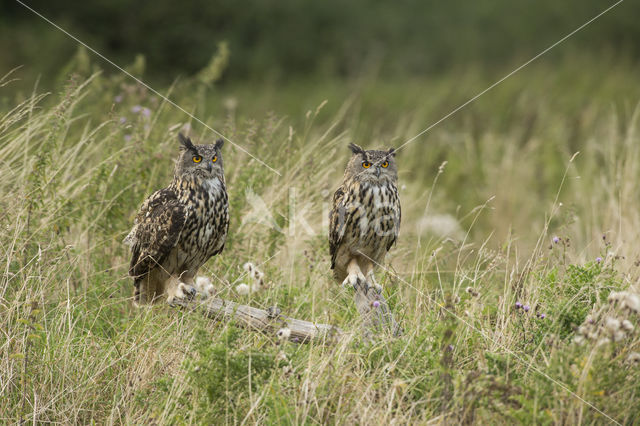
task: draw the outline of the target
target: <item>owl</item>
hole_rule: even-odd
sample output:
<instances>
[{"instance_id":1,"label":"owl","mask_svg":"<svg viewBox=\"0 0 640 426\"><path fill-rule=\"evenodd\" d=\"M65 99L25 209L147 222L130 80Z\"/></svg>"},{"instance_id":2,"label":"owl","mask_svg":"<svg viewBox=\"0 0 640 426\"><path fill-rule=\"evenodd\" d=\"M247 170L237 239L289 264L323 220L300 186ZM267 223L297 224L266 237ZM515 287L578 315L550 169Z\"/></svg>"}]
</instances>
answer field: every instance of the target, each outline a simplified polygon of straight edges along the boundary
<instances>
[{"instance_id":1,"label":"owl","mask_svg":"<svg viewBox=\"0 0 640 426\"><path fill-rule=\"evenodd\" d=\"M397 188L397 169L395 161L395 150L365 150L354 144L349 144L353 155L347 165L342 183L334 194L330 216L329 242L331 258L331 268L337 281L355 286L359 283L371 283L378 291L382 291L373 274L376 265L382 263L386 254L397 240L401 218L401 210Z\"/></svg>"},{"instance_id":2,"label":"owl","mask_svg":"<svg viewBox=\"0 0 640 426\"><path fill-rule=\"evenodd\" d=\"M227 235L229 223L228 202L221 151L224 141L220 140L210 145L194 145L189 137L179 134L180 154L176 163L173 180L166 188L157 191L144 201L135 219L133 228L124 240L131 248L131 259L129 273L133 278L135 287L134 296L135 303L148 303L156 301L162 296L166 296L170 302L177 298L191 298L196 294L194 279L198 270L209 258L222 252Z\"/></svg>"}]
</instances>

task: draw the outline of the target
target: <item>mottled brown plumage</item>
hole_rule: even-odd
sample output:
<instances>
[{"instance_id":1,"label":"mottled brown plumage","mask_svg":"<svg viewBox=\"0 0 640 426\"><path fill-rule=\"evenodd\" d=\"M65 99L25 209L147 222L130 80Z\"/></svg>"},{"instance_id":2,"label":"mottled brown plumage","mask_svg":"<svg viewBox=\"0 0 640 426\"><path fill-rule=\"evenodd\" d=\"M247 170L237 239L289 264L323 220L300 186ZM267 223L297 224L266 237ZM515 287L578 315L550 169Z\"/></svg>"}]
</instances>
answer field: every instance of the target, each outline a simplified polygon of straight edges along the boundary
<instances>
[{"instance_id":1,"label":"mottled brown plumage","mask_svg":"<svg viewBox=\"0 0 640 426\"><path fill-rule=\"evenodd\" d=\"M353 154L347 166L342 183L334 194L330 222L329 238L332 269L336 280L345 284L357 285L358 280L365 280L365 276L369 277L369 282L379 288L372 273L376 266L383 262L385 255L397 240L401 217L401 211L397 188L397 170L395 162L395 153L393 149L387 151L375 150L365 150L352 143L350 147Z\"/></svg>"},{"instance_id":2,"label":"mottled brown plumage","mask_svg":"<svg viewBox=\"0 0 640 426\"><path fill-rule=\"evenodd\" d=\"M211 145L194 145L189 138L180 135L181 152L176 165L173 180L168 187L155 192L143 203L135 220L133 228L125 240L131 247L132 256L129 273L134 278L136 302L145 303L151 302L165 294L169 299L186 297L195 294L194 279L198 269L210 258L223 250L229 225L228 203L221 152L222 139Z\"/></svg>"}]
</instances>

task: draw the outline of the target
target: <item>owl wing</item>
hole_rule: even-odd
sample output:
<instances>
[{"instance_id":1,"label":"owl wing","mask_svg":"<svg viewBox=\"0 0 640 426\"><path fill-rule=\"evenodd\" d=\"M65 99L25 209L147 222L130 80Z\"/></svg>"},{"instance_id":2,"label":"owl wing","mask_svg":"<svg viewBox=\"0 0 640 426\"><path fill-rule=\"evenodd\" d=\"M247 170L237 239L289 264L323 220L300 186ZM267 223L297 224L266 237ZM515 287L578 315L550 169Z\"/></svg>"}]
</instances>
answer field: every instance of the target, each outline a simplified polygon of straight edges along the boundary
<instances>
[{"instance_id":1,"label":"owl wing","mask_svg":"<svg viewBox=\"0 0 640 426\"><path fill-rule=\"evenodd\" d=\"M345 195L344 189L341 185L335 192L333 198L332 209L330 215L329 244L331 259L331 269L334 269L337 253L345 232L345 218L346 214Z\"/></svg>"},{"instance_id":2,"label":"owl wing","mask_svg":"<svg viewBox=\"0 0 640 426\"><path fill-rule=\"evenodd\" d=\"M392 237L389 241L386 248L388 252L396 242L398 238L401 220L401 207L398 196L396 191L394 191L394 206L397 217L395 221L394 233Z\"/></svg>"},{"instance_id":3,"label":"owl wing","mask_svg":"<svg viewBox=\"0 0 640 426\"><path fill-rule=\"evenodd\" d=\"M135 220L134 228L128 238L131 243L132 256L130 265L129 274L135 278L145 275L157 265L162 264L179 240L186 220L186 209L179 201L173 190L165 188L156 192L144 202Z\"/></svg>"}]
</instances>

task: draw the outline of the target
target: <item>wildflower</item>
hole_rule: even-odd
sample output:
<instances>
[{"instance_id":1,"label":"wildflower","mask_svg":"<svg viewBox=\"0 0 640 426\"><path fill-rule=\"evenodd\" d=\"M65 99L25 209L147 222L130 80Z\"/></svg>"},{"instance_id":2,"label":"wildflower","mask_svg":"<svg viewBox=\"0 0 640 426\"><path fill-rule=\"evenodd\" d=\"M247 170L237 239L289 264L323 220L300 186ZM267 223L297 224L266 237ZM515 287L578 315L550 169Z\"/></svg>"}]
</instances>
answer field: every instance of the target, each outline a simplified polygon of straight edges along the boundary
<instances>
[{"instance_id":1,"label":"wildflower","mask_svg":"<svg viewBox=\"0 0 640 426\"><path fill-rule=\"evenodd\" d=\"M619 320L615 318L611 317L607 317L605 321L605 327L611 331L611 332L615 332L616 331L620 328L621 324Z\"/></svg>"},{"instance_id":2,"label":"wildflower","mask_svg":"<svg viewBox=\"0 0 640 426\"><path fill-rule=\"evenodd\" d=\"M559 237L555 236L554 236L552 240L554 244L558 244L560 240Z\"/></svg>"},{"instance_id":3,"label":"wildflower","mask_svg":"<svg viewBox=\"0 0 640 426\"><path fill-rule=\"evenodd\" d=\"M541 319L544 319L546 316L546 314L544 313L542 313L537 316Z\"/></svg>"},{"instance_id":4,"label":"wildflower","mask_svg":"<svg viewBox=\"0 0 640 426\"><path fill-rule=\"evenodd\" d=\"M149 108L145 107L144 106L141 110L142 115L148 118L151 114L151 110Z\"/></svg>"},{"instance_id":5,"label":"wildflower","mask_svg":"<svg viewBox=\"0 0 640 426\"><path fill-rule=\"evenodd\" d=\"M517 301L515 304L515 308L518 309L522 308L523 306L521 302Z\"/></svg>"},{"instance_id":6,"label":"wildflower","mask_svg":"<svg viewBox=\"0 0 640 426\"><path fill-rule=\"evenodd\" d=\"M142 109L143 108L139 105L136 105L132 107L131 110L132 113L136 113L136 114L140 112Z\"/></svg>"},{"instance_id":7,"label":"wildflower","mask_svg":"<svg viewBox=\"0 0 640 426\"><path fill-rule=\"evenodd\" d=\"M123 98L123 96L124 95L120 94L116 96L115 95L114 101L115 103L119 103L122 102Z\"/></svg>"},{"instance_id":8,"label":"wildflower","mask_svg":"<svg viewBox=\"0 0 640 426\"><path fill-rule=\"evenodd\" d=\"M613 340L616 342L623 340L625 337L625 333L623 330L619 330L614 333Z\"/></svg>"},{"instance_id":9,"label":"wildflower","mask_svg":"<svg viewBox=\"0 0 640 426\"><path fill-rule=\"evenodd\" d=\"M283 328L279 330L278 331L276 334L279 340L285 340L289 338L291 334L291 330L288 328Z\"/></svg>"},{"instance_id":10,"label":"wildflower","mask_svg":"<svg viewBox=\"0 0 640 426\"><path fill-rule=\"evenodd\" d=\"M372 302L372 306L375 308L378 308L380 306L380 302L376 300Z\"/></svg>"},{"instance_id":11,"label":"wildflower","mask_svg":"<svg viewBox=\"0 0 640 426\"><path fill-rule=\"evenodd\" d=\"M602 262L602 258L600 257L598 257L595 259L596 263L600 263Z\"/></svg>"},{"instance_id":12,"label":"wildflower","mask_svg":"<svg viewBox=\"0 0 640 426\"><path fill-rule=\"evenodd\" d=\"M132 139L132 135L128 134L124 136L124 140L128 142L129 141Z\"/></svg>"},{"instance_id":13,"label":"wildflower","mask_svg":"<svg viewBox=\"0 0 640 426\"><path fill-rule=\"evenodd\" d=\"M126 117L120 117L119 122L121 124L125 124L127 120Z\"/></svg>"},{"instance_id":14,"label":"wildflower","mask_svg":"<svg viewBox=\"0 0 640 426\"><path fill-rule=\"evenodd\" d=\"M576 335L573 340L576 344L580 345L584 344L585 340L583 336L581 335Z\"/></svg>"},{"instance_id":15,"label":"wildflower","mask_svg":"<svg viewBox=\"0 0 640 426\"><path fill-rule=\"evenodd\" d=\"M235 290L236 290L237 293L241 295L248 295L250 290L249 286L247 284L243 283L242 283L238 285L237 285Z\"/></svg>"},{"instance_id":16,"label":"wildflower","mask_svg":"<svg viewBox=\"0 0 640 426\"><path fill-rule=\"evenodd\" d=\"M529 305L525 305L522 307L525 312L528 312L530 310L530 306Z\"/></svg>"}]
</instances>

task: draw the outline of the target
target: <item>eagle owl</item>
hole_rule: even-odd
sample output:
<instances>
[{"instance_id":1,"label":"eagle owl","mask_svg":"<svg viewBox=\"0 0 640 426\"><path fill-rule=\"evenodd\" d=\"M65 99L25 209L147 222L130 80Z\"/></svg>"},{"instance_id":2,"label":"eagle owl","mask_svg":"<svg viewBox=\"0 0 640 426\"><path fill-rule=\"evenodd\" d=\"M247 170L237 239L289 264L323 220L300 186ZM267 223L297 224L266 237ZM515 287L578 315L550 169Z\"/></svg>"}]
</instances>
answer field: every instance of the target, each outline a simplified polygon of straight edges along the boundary
<instances>
[{"instance_id":1,"label":"eagle owl","mask_svg":"<svg viewBox=\"0 0 640 426\"><path fill-rule=\"evenodd\" d=\"M377 283L373 274L374 267L381 263L389 249L397 240L401 217L401 211L397 188L397 169L395 161L395 150L365 150L353 143L348 146L353 154L346 168L342 183L334 194L330 222L329 238L332 269L336 280L344 285L350 284L354 287L358 282L367 283L366 277L380 292L381 288Z\"/></svg>"},{"instance_id":2,"label":"eagle owl","mask_svg":"<svg viewBox=\"0 0 640 426\"><path fill-rule=\"evenodd\" d=\"M210 145L194 145L191 139L180 134L180 153L175 168L173 180L169 186L154 193L144 201L135 219L134 226L124 241L131 247L132 255L129 272L135 283L134 299L138 303L152 303L164 294L170 302L175 298L191 297L195 294L194 281L197 271L208 259L223 250L229 225L228 200L225 183L221 150L224 141L220 140Z\"/></svg>"}]
</instances>

